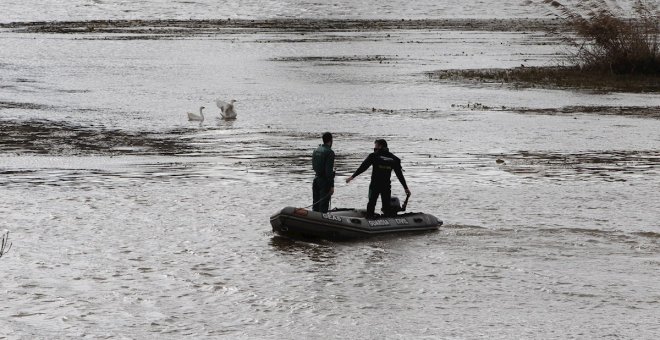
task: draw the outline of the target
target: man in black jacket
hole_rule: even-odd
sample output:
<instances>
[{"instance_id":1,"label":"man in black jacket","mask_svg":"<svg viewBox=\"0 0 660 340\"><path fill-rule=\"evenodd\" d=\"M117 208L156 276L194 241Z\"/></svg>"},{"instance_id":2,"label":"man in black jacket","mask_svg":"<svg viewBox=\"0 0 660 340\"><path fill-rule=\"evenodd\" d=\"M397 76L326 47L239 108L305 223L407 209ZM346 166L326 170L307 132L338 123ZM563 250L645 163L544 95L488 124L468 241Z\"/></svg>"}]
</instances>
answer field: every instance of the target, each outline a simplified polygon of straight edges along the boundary
<instances>
[{"instance_id":1,"label":"man in black jacket","mask_svg":"<svg viewBox=\"0 0 660 340\"><path fill-rule=\"evenodd\" d=\"M410 195L410 191L407 186L405 179L402 172L401 163L400 159L390 152L384 139L379 139L375 141L374 150L363 162L353 175L346 179L346 183L348 183L371 166L373 166L371 180L369 188L369 201L367 207L367 218L373 218L374 216L376 203L379 195L381 197L382 209L385 214L397 213L390 210L391 186L390 176L393 169L398 179L402 185L407 195Z\"/></svg>"},{"instance_id":2,"label":"man in black jacket","mask_svg":"<svg viewBox=\"0 0 660 340\"><path fill-rule=\"evenodd\" d=\"M313 211L317 211L327 213L329 208L330 199L334 192L334 179L335 175L334 168L335 153L331 148L333 143L332 134L326 131L322 136L323 144L319 145L314 151L312 157L312 161L313 169L315 173L315 177L313 181Z\"/></svg>"}]
</instances>

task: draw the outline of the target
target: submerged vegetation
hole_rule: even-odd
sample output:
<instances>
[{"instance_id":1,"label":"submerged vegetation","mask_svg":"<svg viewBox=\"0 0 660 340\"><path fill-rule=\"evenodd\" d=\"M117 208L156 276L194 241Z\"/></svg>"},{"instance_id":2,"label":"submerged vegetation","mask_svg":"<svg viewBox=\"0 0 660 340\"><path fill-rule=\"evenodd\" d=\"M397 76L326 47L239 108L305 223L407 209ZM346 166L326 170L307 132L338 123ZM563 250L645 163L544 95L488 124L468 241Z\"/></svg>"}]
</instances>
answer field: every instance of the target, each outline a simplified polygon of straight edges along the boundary
<instances>
[{"instance_id":1,"label":"submerged vegetation","mask_svg":"<svg viewBox=\"0 0 660 340\"><path fill-rule=\"evenodd\" d=\"M196 152L197 148L185 141L186 129L175 129L166 134L147 131L126 131L118 129L100 127L87 127L76 124L46 120L11 121L7 120L0 120L0 152L11 153L51 155L78 155L82 154L109 155L169 155ZM31 103L8 103L9 107L33 107ZM4 102L0 101L0 110Z\"/></svg>"},{"instance_id":2,"label":"submerged vegetation","mask_svg":"<svg viewBox=\"0 0 660 340\"><path fill-rule=\"evenodd\" d=\"M429 73L429 78L456 81L482 83L505 84L515 87L526 88L534 87L553 88L574 88L605 92L614 91L645 92L660 92L660 76L643 74L618 74L598 72L583 69L578 66L553 66L551 67L520 67L509 69L472 69L450 70L440 70Z\"/></svg>"}]
</instances>

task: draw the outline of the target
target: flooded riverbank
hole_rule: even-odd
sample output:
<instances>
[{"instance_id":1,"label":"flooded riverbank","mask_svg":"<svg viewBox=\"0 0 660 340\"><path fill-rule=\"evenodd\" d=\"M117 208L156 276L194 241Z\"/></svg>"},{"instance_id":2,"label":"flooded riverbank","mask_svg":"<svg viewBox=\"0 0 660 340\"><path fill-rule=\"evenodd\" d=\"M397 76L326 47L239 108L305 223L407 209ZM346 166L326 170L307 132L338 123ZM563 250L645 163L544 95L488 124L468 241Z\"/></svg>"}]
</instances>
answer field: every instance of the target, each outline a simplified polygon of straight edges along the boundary
<instances>
[{"instance_id":1,"label":"flooded riverbank","mask_svg":"<svg viewBox=\"0 0 660 340\"><path fill-rule=\"evenodd\" d=\"M491 84L437 82L427 72L449 69L547 65L563 55L556 37L540 30L503 31L430 27L290 32L275 30L169 36L165 39L116 39L133 33L92 30L62 34L6 29L0 33L0 184L2 197L0 230L11 231L12 250L0 259L3 304L0 308L0 335L11 338L60 337L325 338L653 338L660 333L657 322L659 248L660 119L611 113L618 108L658 108L657 93L600 93L555 89L519 89ZM401 158L412 194L409 209L436 215L446 223L438 232L399 238L386 237L357 242L302 242L274 237L267 218L285 205L311 205L311 152L326 129L334 133L338 175L333 207L358 207L366 204L368 173L346 186L343 181L372 149L374 138L387 138L391 150ZM221 121L213 100L236 98L236 121ZM207 106L205 122L188 122L186 112ZM393 193L403 196L403 189L393 182Z\"/></svg>"}]
</instances>

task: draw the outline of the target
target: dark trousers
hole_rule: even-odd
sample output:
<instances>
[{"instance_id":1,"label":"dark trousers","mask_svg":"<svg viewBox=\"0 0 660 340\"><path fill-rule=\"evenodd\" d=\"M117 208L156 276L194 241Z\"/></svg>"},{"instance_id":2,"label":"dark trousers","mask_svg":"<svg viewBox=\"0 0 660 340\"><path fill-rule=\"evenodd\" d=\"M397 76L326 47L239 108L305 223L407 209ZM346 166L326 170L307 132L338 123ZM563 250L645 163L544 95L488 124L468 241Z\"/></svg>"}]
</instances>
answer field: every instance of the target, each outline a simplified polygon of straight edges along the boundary
<instances>
[{"instance_id":1,"label":"dark trousers","mask_svg":"<svg viewBox=\"0 0 660 340\"><path fill-rule=\"evenodd\" d=\"M369 199L367 207L367 218L373 218L374 216L376 203L379 196L381 197L382 211L387 215L389 211L389 204L391 196L391 185L384 185L378 186L374 185L370 185L369 192Z\"/></svg>"},{"instance_id":2,"label":"dark trousers","mask_svg":"<svg viewBox=\"0 0 660 340\"><path fill-rule=\"evenodd\" d=\"M331 196L329 194L331 186L327 181L319 177L315 177L313 183L313 211L319 211L317 212L327 213L329 208Z\"/></svg>"}]
</instances>

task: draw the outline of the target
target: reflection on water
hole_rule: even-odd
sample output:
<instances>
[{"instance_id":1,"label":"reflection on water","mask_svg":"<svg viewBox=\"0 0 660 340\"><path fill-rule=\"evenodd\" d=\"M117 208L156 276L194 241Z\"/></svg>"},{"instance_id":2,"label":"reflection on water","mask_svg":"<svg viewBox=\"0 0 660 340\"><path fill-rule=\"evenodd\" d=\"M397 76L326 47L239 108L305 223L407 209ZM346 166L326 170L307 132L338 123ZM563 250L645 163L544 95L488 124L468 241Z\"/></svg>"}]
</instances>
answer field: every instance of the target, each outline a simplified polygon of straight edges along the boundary
<instances>
[{"instance_id":1,"label":"reflection on water","mask_svg":"<svg viewBox=\"0 0 660 340\"><path fill-rule=\"evenodd\" d=\"M312 239L298 240L277 236L273 236L270 240L270 245L283 256L290 256L294 260L298 259L301 254L305 256L312 261L317 262L328 262L332 263L334 258L336 258L336 251L333 246L333 244L323 240L317 239Z\"/></svg>"}]
</instances>

